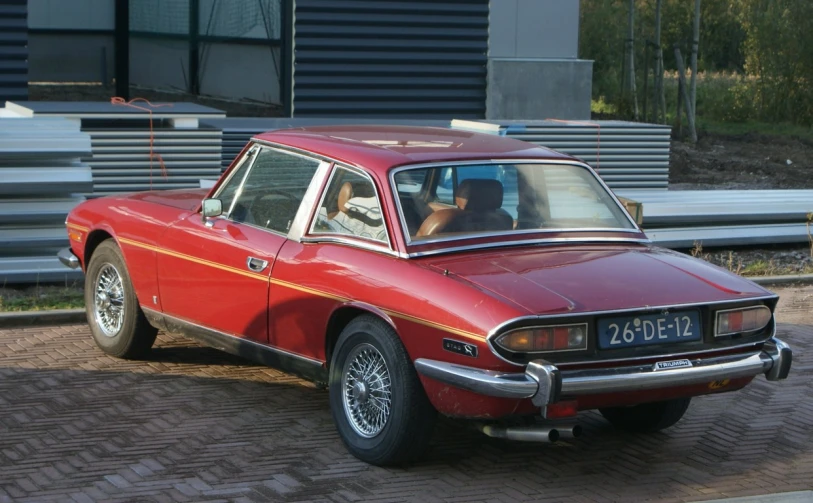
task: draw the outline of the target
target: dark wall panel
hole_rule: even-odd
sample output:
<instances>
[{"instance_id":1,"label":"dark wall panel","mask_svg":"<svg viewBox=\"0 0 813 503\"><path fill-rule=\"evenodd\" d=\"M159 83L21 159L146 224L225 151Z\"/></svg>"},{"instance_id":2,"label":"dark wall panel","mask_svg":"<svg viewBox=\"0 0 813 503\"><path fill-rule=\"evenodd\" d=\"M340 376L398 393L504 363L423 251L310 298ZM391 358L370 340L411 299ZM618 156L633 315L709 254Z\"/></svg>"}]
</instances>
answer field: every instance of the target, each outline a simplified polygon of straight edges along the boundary
<instances>
[{"instance_id":1,"label":"dark wall panel","mask_svg":"<svg viewBox=\"0 0 813 503\"><path fill-rule=\"evenodd\" d=\"M485 112L489 1L485 0L295 0L294 62L293 73L293 115L299 117L316 116L329 117L452 118L484 118Z\"/></svg>"},{"instance_id":2,"label":"dark wall panel","mask_svg":"<svg viewBox=\"0 0 813 503\"><path fill-rule=\"evenodd\" d=\"M26 100L28 95L27 51L27 0L0 0L0 107L4 104L6 100Z\"/></svg>"}]
</instances>

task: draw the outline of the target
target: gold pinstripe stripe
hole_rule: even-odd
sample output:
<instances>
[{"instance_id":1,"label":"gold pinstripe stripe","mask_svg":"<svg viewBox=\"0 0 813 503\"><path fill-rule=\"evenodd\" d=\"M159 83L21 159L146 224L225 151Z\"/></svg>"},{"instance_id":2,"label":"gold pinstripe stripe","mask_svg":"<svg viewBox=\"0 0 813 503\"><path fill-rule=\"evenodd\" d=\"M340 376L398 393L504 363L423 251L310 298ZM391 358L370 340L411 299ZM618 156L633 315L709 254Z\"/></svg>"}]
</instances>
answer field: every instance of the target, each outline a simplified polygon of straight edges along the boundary
<instances>
[{"instance_id":1,"label":"gold pinstripe stripe","mask_svg":"<svg viewBox=\"0 0 813 503\"><path fill-rule=\"evenodd\" d=\"M342 302L347 302L353 299L351 299L335 295L328 293L281 280L270 278L271 283L291 289L314 295L328 298Z\"/></svg>"},{"instance_id":2,"label":"gold pinstripe stripe","mask_svg":"<svg viewBox=\"0 0 813 503\"><path fill-rule=\"evenodd\" d=\"M463 337L479 341L483 341L484 337L480 335L445 325L419 318L395 311L387 310L385 308L384 312L391 316L416 323L426 326L444 331Z\"/></svg>"},{"instance_id":3,"label":"gold pinstripe stripe","mask_svg":"<svg viewBox=\"0 0 813 503\"><path fill-rule=\"evenodd\" d=\"M254 273L180 253L160 248L155 246L125 238L119 238L119 242L174 257L252 278L264 281L268 281L273 284L313 295L331 299L341 302L347 302L353 299L340 296L281 280ZM381 310L390 316L412 322L478 341L482 341L484 336L427 320L396 311L385 309Z\"/></svg>"},{"instance_id":4,"label":"gold pinstripe stripe","mask_svg":"<svg viewBox=\"0 0 813 503\"><path fill-rule=\"evenodd\" d=\"M87 233L89 230L89 228L75 224L71 223L67 223L65 227L81 231Z\"/></svg>"},{"instance_id":5,"label":"gold pinstripe stripe","mask_svg":"<svg viewBox=\"0 0 813 503\"><path fill-rule=\"evenodd\" d=\"M221 270L233 273L247 277L263 281L267 281L268 277L261 274L254 273L218 263L209 261L181 253L168 250L125 238L119 238L119 242L174 257L215 268Z\"/></svg>"}]
</instances>

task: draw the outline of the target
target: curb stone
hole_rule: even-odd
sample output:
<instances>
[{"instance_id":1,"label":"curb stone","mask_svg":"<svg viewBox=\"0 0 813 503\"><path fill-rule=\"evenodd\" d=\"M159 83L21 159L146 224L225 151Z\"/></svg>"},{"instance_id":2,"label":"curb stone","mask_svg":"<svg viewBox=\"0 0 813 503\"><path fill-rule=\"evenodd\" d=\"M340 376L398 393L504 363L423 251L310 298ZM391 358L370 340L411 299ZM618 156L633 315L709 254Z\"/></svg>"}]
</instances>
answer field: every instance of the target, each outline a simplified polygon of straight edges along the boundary
<instances>
[{"instance_id":1,"label":"curb stone","mask_svg":"<svg viewBox=\"0 0 813 503\"><path fill-rule=\"evenodd\" d=\"M760 285L778 285L796 283L813 283L813 274L802 274L800 275L765 276L744 277Z\"/></svg>"},{"instance_id":2,"label":"curb stone","mask_svg":"<svg viewBox=\"0 0 813 503\"><path fill-rule=\"evenodd\" d=\"M86 321L86 313L84 309L63 309L59 310L37 311L4 312L0 313L0 328L43 325L56 325L70 323L81 323Z\"/></svg>"}]
</instances>

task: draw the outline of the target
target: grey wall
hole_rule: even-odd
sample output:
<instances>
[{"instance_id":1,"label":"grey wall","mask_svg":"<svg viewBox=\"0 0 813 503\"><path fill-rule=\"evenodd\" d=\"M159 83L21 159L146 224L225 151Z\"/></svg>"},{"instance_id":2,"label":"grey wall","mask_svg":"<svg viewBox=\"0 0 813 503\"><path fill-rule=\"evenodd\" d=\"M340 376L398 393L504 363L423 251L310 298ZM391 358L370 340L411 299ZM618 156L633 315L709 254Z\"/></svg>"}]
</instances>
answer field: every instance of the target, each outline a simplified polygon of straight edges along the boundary
<instances>
[{"instance_id":1,"label":"grey wall","mask_svg":"<svg viewBox=\"0 0 813 503\"><path fill-rule=\"evenodd\" d=\"M214 43L201 45L204 54L200 76L201 93L234 98L244 98L273 103L281 103L279 80L277 70L281 72L280 49L261 45L249 45Z\"/></svg>"},{"instance_id":2,"label":"grey wall","mask_svg":"<svg viewBox=\"0 0 813 503\"><path fill-rule=\"evenodd\" d=\"M489 56L497 58L576 58L578 49L579 13L579 0L490 0L490 31Z\"/></svg>"},{"instance_id":3,"label":"grey wall","mask_svg":"<svg viewBox=\"0 0 813 503\"><path fill-rule=\"evenodd\" d=\"M114 0L28 0L29 16L28 20L30 28L71 29L81 29L112 30L114 26Z\"/></svg>"},{"instance_id":4,"label":"grey wall","mask_svg":"<svg viewBox=\"0 0 813 503\"><path fill-rule=\"evenodd\" d=\"M592 82L592 61L578 60L579 0L490 0L489 30L488 77L486 117L493 120L518 119L589 119Z\"/></svg>"},{"instance_id":5,"label":"grey wall","mask_svg":"<svg viewBox=\"0 0 813 503\"><path fill-rule=\"evenodd\" d=\"M488 84L487 109L488 118L494 120L527 120L554 119L577 120L590 118L590 99L592 87L592 62L580 60L561 60L533 61L490 59L488 69Z\"/></svg>"}]
</instances>

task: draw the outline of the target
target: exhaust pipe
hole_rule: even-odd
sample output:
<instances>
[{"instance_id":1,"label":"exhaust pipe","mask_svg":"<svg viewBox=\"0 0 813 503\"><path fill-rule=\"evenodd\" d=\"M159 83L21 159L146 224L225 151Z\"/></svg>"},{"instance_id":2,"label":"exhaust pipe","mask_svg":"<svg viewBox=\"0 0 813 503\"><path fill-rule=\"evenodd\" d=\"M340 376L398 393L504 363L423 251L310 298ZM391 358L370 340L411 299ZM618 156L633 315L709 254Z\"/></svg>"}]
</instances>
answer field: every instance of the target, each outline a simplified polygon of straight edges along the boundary
<instances>
[{"instance_id":1,"label":"exhaust pipe","mask_svg":"<svg viewBox=\"0 0 813 503\"><path fill-rule=\"evenodd\" d=\"M557 441L560 437L560 433L556 428L550 427L502 427L490 425L479 425L480 430L489 437L528 442L539 442L552 443Z\"/></svg>"},{"instance_id":2,"label":"exhaust pipe","mask_svg":"<svg viewBox=\"0 0 813 503\"><path fill-rule=\"evenodd\" d=\"M557 426L558 431L561 439L574 439L582 436L583 430L581 426L577 424L573 425L567 425Z\"/></svg>"}]
</instances>

